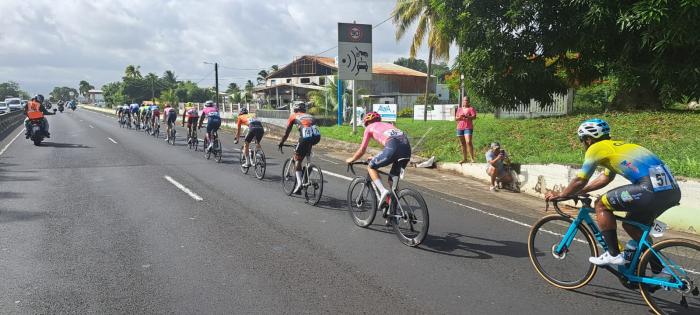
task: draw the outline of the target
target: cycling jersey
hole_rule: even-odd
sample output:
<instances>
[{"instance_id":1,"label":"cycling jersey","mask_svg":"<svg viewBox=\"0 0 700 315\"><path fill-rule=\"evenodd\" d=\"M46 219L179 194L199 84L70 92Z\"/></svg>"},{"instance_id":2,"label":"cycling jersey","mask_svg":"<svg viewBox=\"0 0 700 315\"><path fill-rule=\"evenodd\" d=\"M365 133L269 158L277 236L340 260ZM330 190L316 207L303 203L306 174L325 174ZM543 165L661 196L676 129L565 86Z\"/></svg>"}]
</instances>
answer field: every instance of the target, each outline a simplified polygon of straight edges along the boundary
<instances>
[{"instance_id":1,"label":"cycling jersey","mask_svg":"<svg viewBox=\"0 0 700 315\"><path fill-rule=\"evenodd\" d=\"M237 125L249 126L251 128L262 128L262 122L257 118L255 114L245 114L243 115L239 115L237 121Z\"/></svg>"},{"instance_id":2,"label":"cycling jersey","mask_svg":"<svg viewBox=\"0 0 700 315\"><path fill-rule=\"evenodd\" d=\"M138 104L131 104L130 103L129 108L132 113L136 113L138 112L139 108Z\"/></svg>"},{"instance_id":3,"label":"cycling jersey","mask_svg":"<svg viewBox=\"0 0 700 315\"><path fill-rule=\"evenodd\" d=\"M320 132L315 124L315 120L313 116L309 114L303 113L294 113L290 115L288 121L288 125L295 125L298 127L300 134L300 138L305 139L320 137Z\"/></svg>"},{"instance_id":4,"label":"cycling jersey","mask_svg":"<svg viewBox=\"0 0 700 315\"><path fill-rule=\"evenodd\" d=\"M199 116L198 112L196 108L191 107L187 109L186 109L185 113L187 118L198 118Z\"/></svg>"},{"instance_id":5,"label":"cycling jersey","mask_svg":"<svg viewBox=\"0 0 700 315\"><path fill-rule=\"evenodd\" d=\"M383 122L376 122L367 126L365 130L361 144L361 149L367 149L368 144L371 137L384 146L386 146L388 140L395 138L405 138L404 133L393 125L389 123Z\"/></svg>"},{"instance_id":6,"label":"cycling jersey","mask_svg":"<svg viewBox=\"0 0 700 315\"><path fill-rule=\"evenodd\" d=\"M392 167L389 173L394 176L399 176L401 172L409 163L411 154L411 147L405 134L393 125L385 122L376 122L366 126L361 145L361 149L365 150L369 143L371 137L384 146L383 150L371 160L369 166L373 169L377 169L392 164Z\"/></svg>"},{"instance_id":7,"label":"cycling jersey","mask_svg":"<svg viewBox=\"0 0 700 315\"><path fill-rule=\"evenodd\" d=\"M578 177L587 180L593 175L597 166L601 166L605 168L605 174L612 177L619 174L631 182L636 183L645 178L651 178L655 191L666 190L673 188L676 184L675 180L670 171L660 158L647 149L641 146L621 141L603 140L591 145L586 152L585 159L582 169L578 173Z\"/></svg>"},{"instance_id":8,"label":"cycling jersey","mask_svg":"<svg viewBox=\"0 0 700 315\"><path fill-rule=\"evenodd\" d=\"M216 107L212 106L213 107L205 107L202 111L201 116L203 117L207 117L208 121L213 120L220 120L220 115L218 110Z\"/></svg>"}]
</instances>

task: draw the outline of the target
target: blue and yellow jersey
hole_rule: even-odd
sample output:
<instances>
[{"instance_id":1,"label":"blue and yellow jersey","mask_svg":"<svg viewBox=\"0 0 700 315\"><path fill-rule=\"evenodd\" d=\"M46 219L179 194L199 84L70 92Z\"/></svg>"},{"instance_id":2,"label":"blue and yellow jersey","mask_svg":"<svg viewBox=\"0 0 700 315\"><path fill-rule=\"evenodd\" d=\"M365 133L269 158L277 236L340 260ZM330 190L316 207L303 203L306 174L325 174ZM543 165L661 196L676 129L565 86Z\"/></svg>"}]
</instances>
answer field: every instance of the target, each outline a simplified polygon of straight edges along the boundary
<instances>
[{"instance_id":1,"label":"blue and yellow jersey","mask_svg":"<svg viewBox=\"0 0 700 315\"><path fill-rule=\"evenodd\" d=\"M667 171L662 160L649 150L641 146L621 141L606 140L602 140L591 145L586 152L585 159L582 169L578 173L578 177L587 180L592 176L598 166L606 168L605 174L614 177L616 173L621 175L632 183L636 183L640 180L649 177L651 172L655 172L655 169L662 167Z\"/></svg>"}]
</instances>

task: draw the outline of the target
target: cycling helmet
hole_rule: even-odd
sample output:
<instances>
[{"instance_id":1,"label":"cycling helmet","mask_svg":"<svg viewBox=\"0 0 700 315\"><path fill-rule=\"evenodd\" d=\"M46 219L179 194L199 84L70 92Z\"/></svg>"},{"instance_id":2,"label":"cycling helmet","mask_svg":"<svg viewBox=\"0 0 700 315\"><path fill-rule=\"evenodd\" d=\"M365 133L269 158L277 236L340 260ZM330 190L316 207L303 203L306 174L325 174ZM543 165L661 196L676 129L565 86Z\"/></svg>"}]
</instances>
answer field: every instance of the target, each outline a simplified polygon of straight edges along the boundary
<instances>
[{"instance_id":1,"label":"cycling helmet","mask_svg":"<svg viewBox=\"0 0 700 315\"><path fill-rule=\"evenodd\" d=\"M214 106L214 102L210 100L208 101L206 101L205 104L206 107L210 107Z\"/></svg>"},{"instance_id":2,"label":"cycling helmet","mask_svg":"<svg viewBox=\"0 0 700 315\"><path fill-rule=\"evenodd\" d=\"M243 115L248 114L248 109L244 107L240 109L239 114L239 115Z\"/></svg>"},{"instance_id":3,"label":"cycling helmet","mask_svg":"<svg viewBox=\"0 0 700 315\"><path fill-rule=\"evenodd\" d=\"M364 126L366 126L372 123L381 121L381 116L379 113L375 112L370 112L366 114L363 119Z\"/></svg>"},{"instance_id":4,"label":"cycling helmet","mask_svg":"<svg viewBox=\"0 0 700 315\"><path fill-rule=\"evenodd\" d=\"M38 94L33 98L40 103L43 103L44 99L44 96L40 94Z\"/></svg>"},{"instance_id":5,"label":"cycling helmet","mask_svg":"<svg viewBox=\"0 0 700 315\"><path fill-rule=\"evenodd\" d=\"M303 103L300 103L294 104L293 109L294 112L305 112L306 110L306 104L302 102Z\"/></svg>"},{"instance_id":6,"label":"cycling helmet","mask_svg":"<svg viewBox=\"0 0 700 315\"><path fill-rule=\"evenodd\" d=\"M585 121L579 126L578 131L578 136L581 141L587 136L594 139L598 139L604 136L610 136L610 127L607 122L601 119L590 119Z\"/></svg>"}]
</instances>

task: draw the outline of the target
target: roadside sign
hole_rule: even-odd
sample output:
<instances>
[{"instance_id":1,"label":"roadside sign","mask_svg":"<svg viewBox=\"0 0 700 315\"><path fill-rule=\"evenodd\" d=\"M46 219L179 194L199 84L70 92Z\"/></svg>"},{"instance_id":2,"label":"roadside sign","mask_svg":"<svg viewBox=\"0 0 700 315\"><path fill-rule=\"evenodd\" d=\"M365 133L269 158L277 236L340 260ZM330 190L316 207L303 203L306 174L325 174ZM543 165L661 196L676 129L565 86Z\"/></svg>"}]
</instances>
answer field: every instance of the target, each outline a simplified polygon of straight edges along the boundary
<instances>
[{"instance_id":1,"label":"roadside sign","mask_svg":"<svg viewBox=\"0 0 700 315\"><path fill-rule=\"evenodd\" d=\"M379 113L382 119L382 121L396 121L397 119L397 104L373 104L373 111Z\"/></svg>"},{"instance_id":2,"label":"roadside sign","mask_svg":"<svg viewBox=\"0 0 700 315\"><path fill-rule=\"evenodd\" d=\"M372 80L372 26L368 24L338 23L338 75L340 80Z\"/></svg>"}]
</instances>

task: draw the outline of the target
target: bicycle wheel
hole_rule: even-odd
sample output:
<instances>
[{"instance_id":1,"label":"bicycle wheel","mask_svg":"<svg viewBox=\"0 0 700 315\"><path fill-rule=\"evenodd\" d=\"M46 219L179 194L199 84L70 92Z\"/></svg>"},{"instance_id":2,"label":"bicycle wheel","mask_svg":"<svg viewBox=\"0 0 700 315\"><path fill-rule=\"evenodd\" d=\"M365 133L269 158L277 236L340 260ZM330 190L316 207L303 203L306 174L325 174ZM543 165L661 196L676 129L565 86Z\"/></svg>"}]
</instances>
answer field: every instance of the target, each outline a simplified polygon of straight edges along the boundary
<instances>
[{"instance_id":1,"label":"bicycle wheel","mask_svg":"<svg viewBox=\"0 0 700 315\"><path fill-rule=\"evenodd\" d=\"M221 144L221 143L217 138L214 143L214 149L213 147L215 159L217 163L220 163L222 160L223 150Z\"/></svg>"},{"instance_id":2,"label":"bicycle wheel","mask_svg":"<svg viewBox=\"0 0 700 315\"><path fill-rule=\"evenodd\" d=\"M209 142L205 139L203 144L203 148L204 154L206 159L209 160L211 156L211 151L209 148Z\"/></svg>"},{"instance_id":3,"label":"bicycle wheel","mask_svg":"<svg viewBox=\"0 0 700 315\"><path fill-rule=\"evenodd\" d=\"M289 196L293 193L294 188L296 184L296 180L294 163L292 158L286 160L283 166L283 171L281 179L281 182L284 193Z\"/></svg>"},{"instance_id":4,"label":"bicycle wheel","mask_svg":"<svg viewBox=\"0 0 700 315\"><path fill-rule=\"evenodd\" d=\"M588 257L598 257L598 249L590 231L582 225L578 226L577 232L569 247L560 254L555 253L556 248L567 232L573 221L572 219L558 215L551 215L543 218L532 226L528 239L528 250L530 259L535 269L546 281L555 286L564 289L577 289L589 283L597 271L597 266L588 262Z\"/></svg>"},{"instance_id":5,"label":"bicycle wheel","mask_svg":"<svg viewBox=\"0 0 700 315\"><path fill-rule=\"evenodd\" d=\"M249 170L249 167L246 167L244 166L246 162L245 154L243 149L242 146L240 152L239 157L240 169L243 174L247 174Z\"/></svg>"},{"instance_id":6,"label":"bicycle wheel","mask_svg":"<svg viewBox=\"0 0 700 315\"><path fill-rule=\"evenodd\" d=\"M308 167L308 180L307 178L308 185L305 190L305 194L304 194L306 201L312 205L317 205L322 197L323 187L323 175L321 169L313 164L309 164Z\"/></svg>"},{"instance_id":7,"label":"bicycle wheel","mask_svg":"<svg viewBox=\"0 0 700 315\"><path fill-rule=\"evenodd\" d=\"M171 130L171 134L170 141L171 145L175 145L176 139L176 131L174 125Z\"/></svg>"},{"instance_id":8,"label":"bicycle wheel","mask_svg":"<svg viewBox=\"0 0 700 315\"><path fill-rule=\"evenodd\" d=\"M256 177L261 181L264 177L266 170L266 159L263 151L261 150L255 150L255 162L254 160L255 166L254 164L255 169L254 169Z\"/></svg>"},{"instance_id":9,"label":"bicycle wheel","mask_svg":"<svg viewBox=\"0 0 700 315\"><path fill-rule=\"evenodd\" d=\"M429 227L429 215L427 205L420 193L410 189L402 189L397 194L399 200L398 207L393 208L395 215L389 220L394 229L395 233L401 242L405 245L413 247L420 245L427 235Z\"/></svg>"},{"instance_id":10,"label":"bicycle wheel","mask_svg":"<svg viewBox=\"0 0 700 315\"><path fill-rule=\"evenodd\" d=\"M700 314L700 291L698 287L700 280L700 243L684 239L668 239L652 245L653 250L646 250L640 260L637 271L638 275L644 277L652 277L658 280L666 281L672 284L678 283L684 285L680 289L659 285L640 284L639 288L643 297L652 310L657 314ZM674 275L678 277L679 281Z\"/></svg>"},{"instance_id":11,"label":"bicycle wheel","mask_svg":"<svg viewBox=\"0 0 700 315\"><path fill-rule=\"evenodd\" d=\"M371 225L376 215L377 205L376 195L372 186L364 177L356 177L351 182L348 188L347 197L348 207L348 211L355 224L360 227L367 227Z\"/></svg>"}]
</instances>

